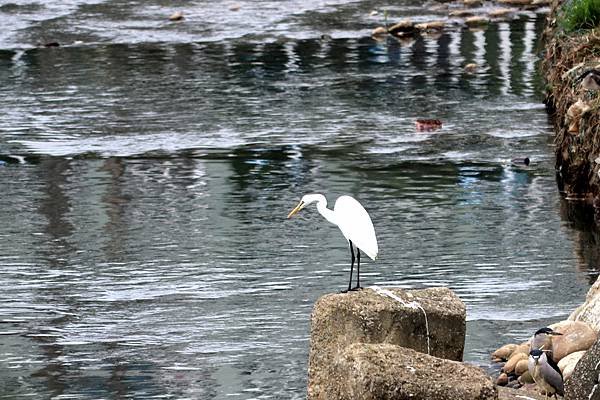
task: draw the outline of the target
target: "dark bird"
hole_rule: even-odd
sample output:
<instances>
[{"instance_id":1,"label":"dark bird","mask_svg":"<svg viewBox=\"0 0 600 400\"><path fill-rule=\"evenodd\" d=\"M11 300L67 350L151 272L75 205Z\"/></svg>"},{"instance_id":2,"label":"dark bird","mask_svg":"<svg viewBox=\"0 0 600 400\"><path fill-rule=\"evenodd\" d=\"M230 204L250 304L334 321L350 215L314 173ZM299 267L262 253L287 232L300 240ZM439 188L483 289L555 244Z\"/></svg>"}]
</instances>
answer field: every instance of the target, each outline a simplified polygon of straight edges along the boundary
<instances>
[{"instance_id":1,"label":"dark bird","mask_svg":"<svg viewBox=\"0 0 600 400\"><path fill-rule=\"evenodd\" d=\"M555 331L548 327L544 327L535 332L531 340L530 350L541 350L547 353L549 357L552 357L553 348L552 345L552 340L553 336L562 335L561 333Z\"/></svg>"},{"instance_id":2,"label":"dark bird","mask_svg":"<svg viewBox=\"0 0 600 400\"><path fill-rule=\"evenodd\" d=\"M528 367L529 372L540 389L541 389L548 395L553 395L556 397L558 395L564 396L564 384L562 374L558 366L544 351L537 349L532 349L529 356Z\"/></svg>"},{"instance_id":3,"label":"dark bird","mask_svg":"<svg viewBox=\"0 0 600 400\"><path fill-rule=\"evenodd\" d=\"M523 158L517 158L511 159L511 164L515 166L529 166L530 163L530 159L527 157Z\"/></svg>"},{"instance_id":4,"label":"dark bird","mask_svg":"<svg viewBox=\"0 0 600 400\"><path fill-rule=\"evenodd\" d=\"M591 90L600 90L600 71L596 69L591 69L586 71L577 78L576 77L575 82L581 81L581 85L584 89Z\"/></svg>"}]
</instances>

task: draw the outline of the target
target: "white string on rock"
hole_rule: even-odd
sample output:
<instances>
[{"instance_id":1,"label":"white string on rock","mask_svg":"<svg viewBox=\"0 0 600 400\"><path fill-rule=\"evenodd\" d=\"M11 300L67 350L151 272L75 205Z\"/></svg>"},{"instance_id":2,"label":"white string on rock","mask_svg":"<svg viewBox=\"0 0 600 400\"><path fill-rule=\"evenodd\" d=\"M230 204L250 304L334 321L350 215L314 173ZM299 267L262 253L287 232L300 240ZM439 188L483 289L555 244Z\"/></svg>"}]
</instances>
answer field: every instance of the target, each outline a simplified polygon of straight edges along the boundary
<instances>
[{"instance_id":1,"label":"white string on rock","mask_svg":"<svg viewBox=\"0 0 600 400\"><path fill-rule=\"evenodd\" d=\"M367 287L372 290L376 293L382 296L388 297L400 303L405 307L415 309L419 309L422 311L425 318L426 335L427 345L427 354L431 356L430 345L430 335L429 331L428 320L426 312L422 306L418 302L414 301L406 302L401 298L389 290L376 286Z\"/></svg>"}]
</instances>

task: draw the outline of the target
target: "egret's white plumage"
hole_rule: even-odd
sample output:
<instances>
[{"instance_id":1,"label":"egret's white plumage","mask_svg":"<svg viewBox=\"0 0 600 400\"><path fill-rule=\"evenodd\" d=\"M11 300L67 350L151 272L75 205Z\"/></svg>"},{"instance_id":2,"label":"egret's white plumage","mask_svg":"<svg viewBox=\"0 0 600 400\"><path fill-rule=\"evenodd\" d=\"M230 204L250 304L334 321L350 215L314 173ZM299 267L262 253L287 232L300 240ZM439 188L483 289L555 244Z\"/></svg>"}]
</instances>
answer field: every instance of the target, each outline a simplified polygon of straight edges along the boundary
<instances>
[{"instance_id":1,"label":"egret's white plumage","mask_svg":"<svg viewBox=\"0 0 600 400\"><path fill-rule=\"evenodd\" d=\"M289 213L288 218L289 218L308 205L316 202L317 209L322 216L330 222L338 226L344 236L350 245L352 259L350 281L352 280L352 268L354 264L354 248L355 246L358 260L357 285L355 289L360 287L359 282L360 255L359 251L362 251L375 261L378 254L378 246L374 228L370 216L361 204L356 200L349 196L341 196L337 199L333 210L327 208L327 199L321 194L308 194L303 196L299 204ZM350 282L349 291L351 286Z\"/></svg>"},{"instance_id":2,"label":"egret's white plumage","mask_svg":"<svg viewBox=\"0 0 600 400\"><path fill-rule=\"evenodd\" d=\"M378 254L378 247L374 227L370 217L368 213L358 201L349 196L340 196L336 201L334 208L334 212L338 222L337 224L345 238L351 241L361 250L373 260L375 260Z\"/></svg>"}]
</instances>

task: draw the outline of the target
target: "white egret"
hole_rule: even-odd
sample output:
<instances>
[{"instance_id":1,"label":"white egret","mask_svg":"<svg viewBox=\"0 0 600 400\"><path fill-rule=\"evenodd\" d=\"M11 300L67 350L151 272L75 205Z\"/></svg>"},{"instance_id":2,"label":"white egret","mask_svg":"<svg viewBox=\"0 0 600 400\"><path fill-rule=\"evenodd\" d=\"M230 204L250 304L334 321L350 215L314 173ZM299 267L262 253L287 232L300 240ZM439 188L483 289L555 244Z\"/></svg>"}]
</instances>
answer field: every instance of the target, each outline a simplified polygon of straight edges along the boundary
<instances>
[{"instance_id":1,"label":"white egret","mask_svg":"<svg viewBox=\"0 0 600 400\"><path fill-rule=\"evenodd\" d=\"M288 215L289 218L310 204L316 202L317 211L328 221L338 226L349 244L351 256L351 262L350 277L348 291L360 289L360 251L362 251L374 261L378 254L378 246L374 228L370 216L361 204L353 198L345 195L338 198L335 203L333 210L327 208L327 199L321 194L308 194L303 196L299 203ZM351 288L353 269L355 258L354 249L356 249L357 271L356 286Z\"/></svg>"}]
</instances>

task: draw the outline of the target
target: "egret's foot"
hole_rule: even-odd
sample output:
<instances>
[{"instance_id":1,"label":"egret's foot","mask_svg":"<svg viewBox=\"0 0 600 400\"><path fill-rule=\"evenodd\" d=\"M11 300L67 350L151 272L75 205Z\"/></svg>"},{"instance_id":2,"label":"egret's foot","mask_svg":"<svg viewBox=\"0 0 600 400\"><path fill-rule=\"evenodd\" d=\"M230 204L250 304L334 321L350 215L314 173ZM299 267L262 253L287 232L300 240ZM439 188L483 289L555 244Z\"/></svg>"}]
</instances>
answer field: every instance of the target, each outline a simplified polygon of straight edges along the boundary
<instances>
[{"instance_id":1,"label":"egret's foot","mask_svg":"<svg viewBox=\"0 0 600 400\"><path fill-rule=\"evenodd\" d=\"M349 291L353 289L349 289L347 290L342 290L341 289L340 294L344 294L349 292Z\"/></svg>"},{"instance_id":2,"label":"egret's foot","mask_svg":"<svg viewBox=\"0 0 600 400\"><path fill-rule=\"evenodd\" d=\"M364 289L360 286L357 286L355 287L349 290L351 290L352 291L356 291Z\"/></svg>"}]
</instances>

